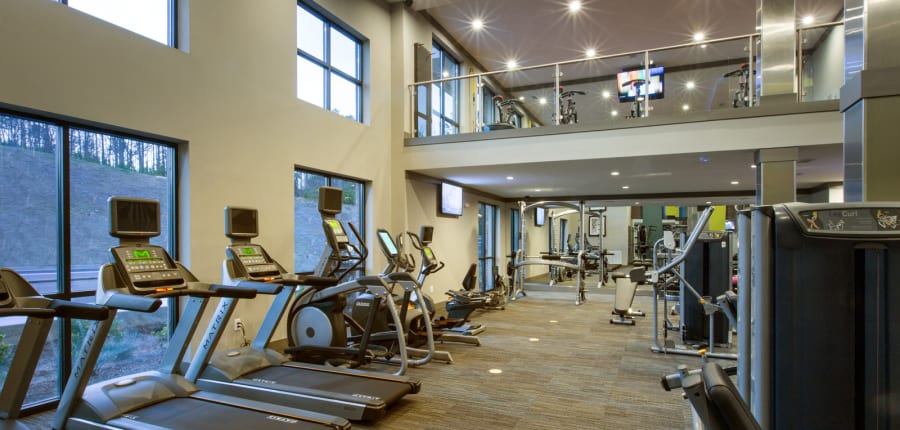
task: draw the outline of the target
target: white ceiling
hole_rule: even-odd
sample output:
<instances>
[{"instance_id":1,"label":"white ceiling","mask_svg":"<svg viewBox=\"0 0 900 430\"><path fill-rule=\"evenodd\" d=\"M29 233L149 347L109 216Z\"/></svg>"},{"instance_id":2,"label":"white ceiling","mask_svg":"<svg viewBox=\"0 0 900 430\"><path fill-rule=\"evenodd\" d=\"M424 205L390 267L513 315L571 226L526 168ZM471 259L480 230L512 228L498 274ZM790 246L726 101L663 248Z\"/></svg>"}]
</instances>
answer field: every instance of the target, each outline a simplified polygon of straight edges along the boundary
<instances>
[{"instance_id":1,"label":"white ceiling","mask_svg":"<svg viewBox=\"0 0 900 430\"><path fill-rule=\"evenodd\" d=\"M628 1L582 0L582 10L578 14L569 13L566 0L413 0L412 7L426 13L450 34L465 52L488 71L503 70L509 59L515 59L519 66L532 66L583 58L586 48L596 49L601 56L689 43L694 33L703 32L708 40L755 33L757 0L634 0ZM418 172L432 177L448 179L505 198L566 196L591 196L613 204L652 203L661 199L672 204L673 197L662 198L658 195L689 195L684 204L727 203L751 202L756 170L749 168L753 161L753 151L728 152L635 158L556 162L433 169ZM802 147L796 184L802 189L842 180L841 145ZM545 96L552 101L552 70L541 70L496 76L499 85L524 98L528 109L549 125L551 108L538 105L537 98ZM704 52L683 50L656 54L657 63L668 67L710 61L731 61L712 72L719 76L744 54L742 42L730 42ZM705 110L722 108L732 89L724 82L723 87L689 102L669 96L654 105L654 115L671 105L678 109L691 102L693 109ZM598 65L573 66L564 70L562 80L608 75L640 63L640 58L621 57ZM608 120L611 109L627 113L628 107L618 102L585 96L578 100L579 123ZM796 0L797 17L812 15L818 24L839 19L843 0ZM506 184L489 184L478 179L501 174L517 178ZM473 17L483 20L484 28L477 32L470 30ZM595 93L607 83L590 82ZM743 197L727 196L733 191L743 192ZM618 178L610 176L611 171L620 171ZM566 89L580 89L576 84Z\"/></svg>"}]
</instances>

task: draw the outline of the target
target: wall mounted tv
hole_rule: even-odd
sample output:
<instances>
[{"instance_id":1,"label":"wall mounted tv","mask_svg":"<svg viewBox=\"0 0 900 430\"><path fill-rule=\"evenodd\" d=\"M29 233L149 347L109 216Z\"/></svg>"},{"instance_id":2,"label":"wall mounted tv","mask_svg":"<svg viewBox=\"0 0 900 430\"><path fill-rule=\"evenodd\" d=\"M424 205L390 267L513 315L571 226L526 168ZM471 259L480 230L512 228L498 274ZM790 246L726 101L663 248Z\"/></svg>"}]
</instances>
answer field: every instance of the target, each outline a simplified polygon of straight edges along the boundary
<instances>
[{"instance_id":1,"label":"wall mounted tv","mask_svg":"<svg viewBox=\"0 0 900 430\"><path fill-rule=\"evenodd\" d=\"M649 68L649 81L646 77L646 70L643 68L626 70L617 74L618 95L621 102L634 101L639 87L641 96L647 96L649 91L649 99L660 99L664 98L664 66L657 66ZM644 80L646 83L642 85L638 85L637 80Z\"/></svg>"},{"instance_id":2,"label":"wall mounted tv","mask_svg":"<svg viewBox=\"0 0 900 430\"><path fill-rule=\"evenodd\" d=\"M451 184L442 182L440 189L440 203L439 208L440 214L450 216L461 216L463 209L463 191L461 187Z\"/></svg>"},{"instance_id":3,"label":"wall mounted tv","mask_svg":"<svg viewBox=\"0 0 900 430\"><path fill-rule=\"evenodd\" d=\"M543 226L545 223L545 208L541 207L536 207L535 209L535 213L534 220L535 226Z\"/></svg>"}]
</instances>

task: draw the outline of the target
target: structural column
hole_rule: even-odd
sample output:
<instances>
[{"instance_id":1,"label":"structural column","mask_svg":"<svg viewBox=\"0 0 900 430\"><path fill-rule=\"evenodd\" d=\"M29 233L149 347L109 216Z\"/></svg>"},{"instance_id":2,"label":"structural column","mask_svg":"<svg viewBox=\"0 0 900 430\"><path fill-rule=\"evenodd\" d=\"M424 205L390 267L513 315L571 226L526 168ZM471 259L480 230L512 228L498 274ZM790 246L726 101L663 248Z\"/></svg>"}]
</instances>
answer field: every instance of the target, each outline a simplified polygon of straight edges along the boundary
<instances>
[{"instance_id":1,"label":"structural column","mask_svg":"<svg viewBox=\"0 0 900 430\"><path fill-rule=\"evenodd\" d=\"M796 77L796 16L794 0L757 0L757 25L761 33L759 53L757 60L759 67L759 85L760 105L775 103L793 103L797 102Z\"/></svg>"},{"instance_id":2,"label":"structural column","mask_svg":"<svg viewBox=\"0 0 900 430\"><path fill-rule=\"evenodd\" d=\"M757 168L756 190L757 204L766 205L796 201L796 163L799 153L799 148L758 149L755 153L755 161Z\"/></svg>"},{"instance_id":3,"label":"structural column","mask_svg":"<svg viewBox=\"0 0 900 430\"><path fill-rule=\"evenodd\" d=\"M900 113L900 15L900 2L880 0L845 0L845 83L841 90L840 108L844 118L844 200L849 202L858 201L900 201L900 130L897 124Z\"/></svg>"}]
</instances>

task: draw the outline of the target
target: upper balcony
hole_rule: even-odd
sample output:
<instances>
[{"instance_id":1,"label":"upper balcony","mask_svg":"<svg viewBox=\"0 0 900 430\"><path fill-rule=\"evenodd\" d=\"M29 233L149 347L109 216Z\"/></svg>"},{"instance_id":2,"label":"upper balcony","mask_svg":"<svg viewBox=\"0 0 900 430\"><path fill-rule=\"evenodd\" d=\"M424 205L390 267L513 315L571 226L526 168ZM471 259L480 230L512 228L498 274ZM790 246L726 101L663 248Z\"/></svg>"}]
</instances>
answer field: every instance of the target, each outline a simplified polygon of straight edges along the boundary
<instances>
[{"instance_id":1,"label":"upper balcony","mask_svg":"<svg viewBox=\"0 0 900 430\"><path fill-rule=\"evenodd\" d=\"M406 140L407 146L513 138L729 119L828 111L835 112L844 78L844 29L841 21L797 28L795 43L795 70L794 97L789 102L769 103L764 99L760 104L760 67L765 57L759 50L760 34L753 34L612 55L606 55L532 67L510 67L506 70L440 78L409 85L412 137Z\"/></svg>"}]
</instances>

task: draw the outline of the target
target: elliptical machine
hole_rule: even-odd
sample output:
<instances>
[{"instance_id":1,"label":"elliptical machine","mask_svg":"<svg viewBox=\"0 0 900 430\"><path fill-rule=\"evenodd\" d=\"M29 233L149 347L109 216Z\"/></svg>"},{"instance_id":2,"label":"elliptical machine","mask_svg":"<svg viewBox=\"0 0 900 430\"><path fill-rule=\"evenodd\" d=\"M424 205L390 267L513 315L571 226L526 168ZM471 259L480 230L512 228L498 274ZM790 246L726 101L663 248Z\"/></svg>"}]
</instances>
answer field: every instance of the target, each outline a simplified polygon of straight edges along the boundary
<instances>
[{"instance_id":1,"label":"elliptical machine","mask_svg":"<svg viewBox=\"0 0 900 430\"><path fill-rule=\"evenodd\" d=\"M404 333L396 328L402 327L402 318L390 298L389 287L384 279L376 277L364 277L359 280L344 282L319 290L308 288L296 296L288 313L287 336L289 345L285 352L295 361L322 363L354 368L367 366L375 358L390 360L398 353L401 367L395 374L400 375L405 373L407 361ZM348 224L359 246L353 244L340 221L335 216L341 212L342 192L340 188L320 187L318 207L328 246L324 251L314 275L322 277L333 278L340 282L359 267L368 255L368 250L357 229L352 223ZM374 306L386 305L394 327L387 330L376 330L374 314L362 324L344 314L348 295L367 291ZM348 329L355 334L348 337Z\"/></svg>"},{"instance_id":2,"label":"elliptical machine","mask_svg":"<svg viewBox=\"0 0 900 430\"><path fill-rule=\"evenodd\" d=\"M480 346L480 340L473 334L469 333L468 316L474 309L480 305L464 297L455 297L454 292L446 292L451 297L446 306L448 316L435 319L434 300L429 296L419 291L417 294L415 318L407 320L411 333L421 332L420 328L427 319L435 331L434 339L440 341L449 341L476 345ZM388 261L388 266L381 272L386 276L394 276L398 273L407 273L408 266L403 266L403 262L410 262L414 260L411 256L403 257L388 231L379 228L377 236L382 249ZM414 246L422 251L423 259L421 269L415 283L421 288L428 273L433 273L443 268L444 264L436 260L427 245L423 246L418 236L408 231L409 236L413 241ZM479 325L476 328L479 333L485 329ZM456 318L464 313L464 319ZM425 225L424 229L431 227ZM425 313L420 311L425 308Z\"/></svg>"}]
</instances>

